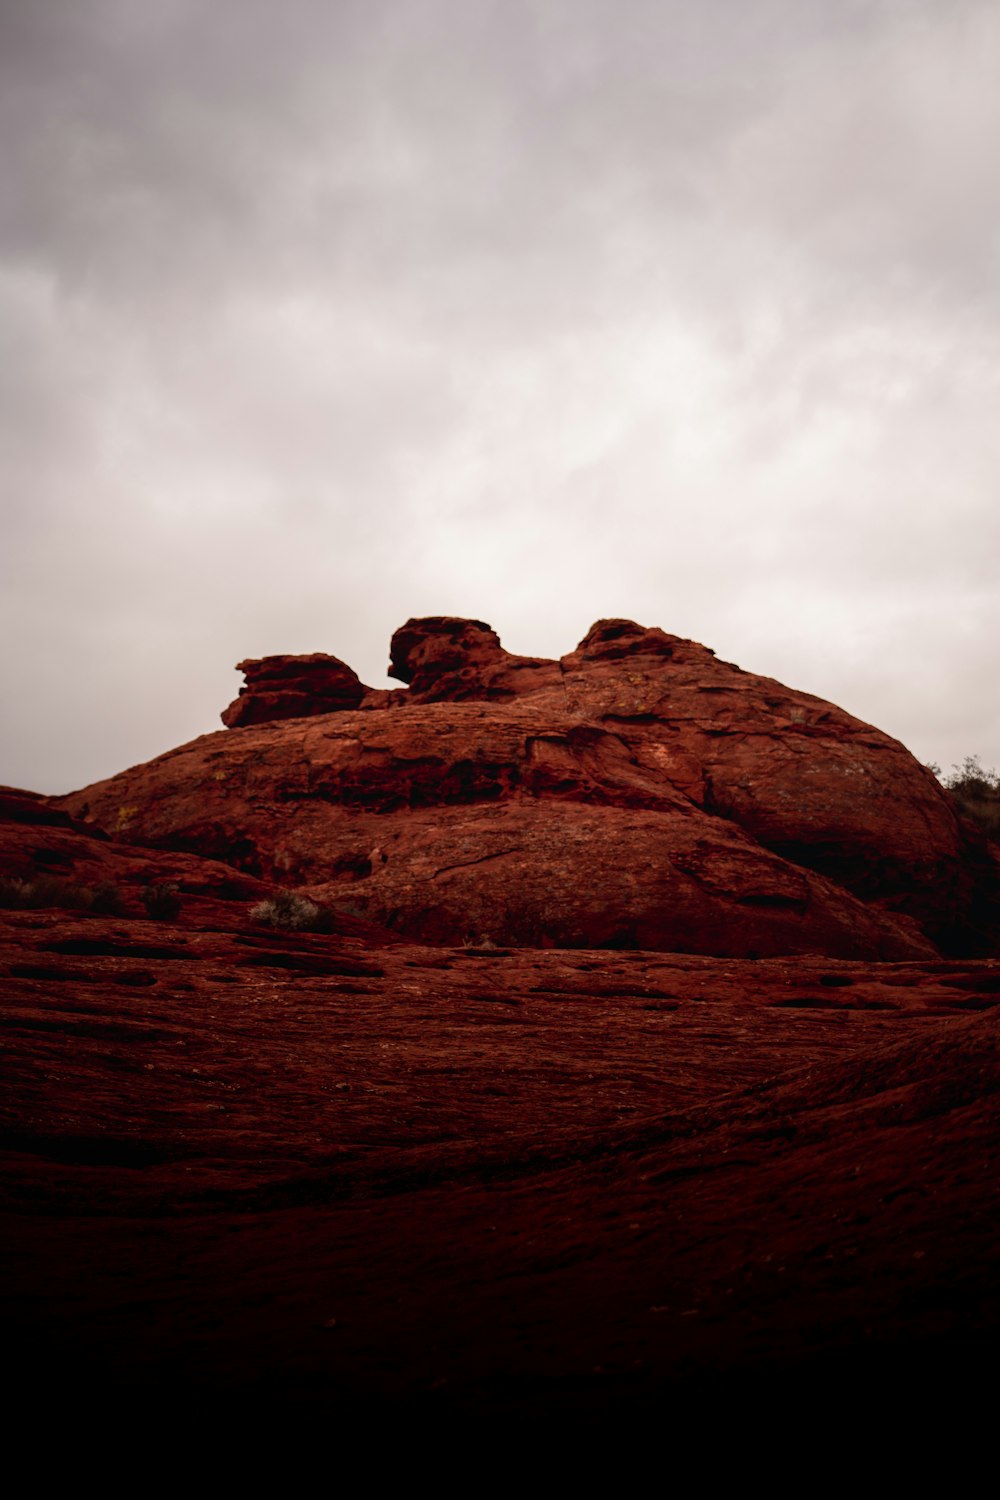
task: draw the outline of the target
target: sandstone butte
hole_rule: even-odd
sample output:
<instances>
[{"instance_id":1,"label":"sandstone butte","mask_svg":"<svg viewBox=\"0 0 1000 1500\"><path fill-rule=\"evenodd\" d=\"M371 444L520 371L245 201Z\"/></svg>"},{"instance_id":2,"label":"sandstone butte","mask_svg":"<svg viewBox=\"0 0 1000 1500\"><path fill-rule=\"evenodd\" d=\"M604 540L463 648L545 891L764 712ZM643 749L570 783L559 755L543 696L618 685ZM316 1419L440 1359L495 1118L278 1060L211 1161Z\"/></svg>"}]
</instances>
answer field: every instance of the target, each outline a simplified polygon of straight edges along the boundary
<instances>
[{"instance_id":1,"label":"sandstone butte","mask_svg":"<svg viewBox=\"0 0 1000 1500\"><path fill-rule=\"evenodd\" d=\"M720 660L703 645L625 620L599 620L572 652L558 660L513 656L482 621L434 616L410 620L392 637L390 673L405 686L394 690L366 689L351 669L332 655L276 656L240 663L247 685L222 716L228 727L50 804L131 844L209 857L252 877L296 888L347 918L370 920L422 942L657 950L752 958L807 952L854 959L900 960L989 951L997 882L996 850L959 818L933 775L896 740L828 703Z\"/></svg>"},{"instance_id":2,"label":"sandstone butte","mask_svg":"<svg viewBox=\"0 0 1000 1500\"><path fill-rule=\"evenodd\" d=\"M607 1432L654 1434L661 1454L690 1453L692 1434L722 1443L816 1430L818 1453L866 1420L893 1438L919 1422L964 1454L970 1431L992 1431L990 1368L1000 1323L1000 964L987 955L995 922L995 854L900 744L828 704L718 661L704 647L623 621L602 621L560 662L512 657L481 621L410 620L391 643L397 691L370 691L333 656L244 662L247 684L220 731L65 799L0 788L0 1023L0 1299L11 1428L86 1453L97 1435L143 1433L202 1462L207 1442L258 1455L266 1435L321 1433L326 1453L440 1435L458 1456L479 1418L492 1450L524 1430ZM308 890L336 908L331 932L275 930L260 914L282 884ZM181 908L155 918L143 896L178 886ZM73 907L84 888L116 899Z\"/></svg>"}]
</instances>

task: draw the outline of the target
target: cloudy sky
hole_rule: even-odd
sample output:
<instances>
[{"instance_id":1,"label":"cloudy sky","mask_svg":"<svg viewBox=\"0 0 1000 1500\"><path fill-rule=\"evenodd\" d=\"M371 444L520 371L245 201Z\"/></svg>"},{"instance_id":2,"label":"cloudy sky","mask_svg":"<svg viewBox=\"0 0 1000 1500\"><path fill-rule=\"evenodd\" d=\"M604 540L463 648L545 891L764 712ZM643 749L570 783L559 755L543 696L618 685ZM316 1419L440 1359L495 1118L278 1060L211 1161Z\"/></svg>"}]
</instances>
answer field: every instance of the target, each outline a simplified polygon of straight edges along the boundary
<instances>
[{"instance_id":1,"label":"cloudy sky","mask_svg":"<svg viewBox=\"0 0 1000 1500\"><path fill-rule=\"evenodd\" d=\"M1000 765L1000 193L1000 5L988 0L272 0L0 0L0 274L3 639L1 781L67 791L209 730L238 688L237 659L274 652L331 651L382 685L391 631L411 615L452 612L486 618L515 652L562 655L598 616L622 615L706 642L726 658L834 700L946 766L970 752Z\"/></svg>"}]
</instances>

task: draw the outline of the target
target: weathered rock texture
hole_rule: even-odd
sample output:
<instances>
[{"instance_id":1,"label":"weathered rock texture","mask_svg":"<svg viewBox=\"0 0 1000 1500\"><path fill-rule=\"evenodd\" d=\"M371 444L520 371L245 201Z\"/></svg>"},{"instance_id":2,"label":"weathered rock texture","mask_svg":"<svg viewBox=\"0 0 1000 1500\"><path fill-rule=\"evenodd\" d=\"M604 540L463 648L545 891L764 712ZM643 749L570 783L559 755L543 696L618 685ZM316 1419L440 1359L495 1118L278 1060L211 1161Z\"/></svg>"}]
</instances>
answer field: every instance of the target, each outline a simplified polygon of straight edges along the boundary
<instances>
[{"instance_id":1,"label":"weathered rock texture","mask_svg":"<svg viewBox=\"0 0 1000 1500\"><path fill-rule=\"evenodd\" d=\"M1000 966L979 960L868 964L807 957L749 962L684 955L430 948L261 929L240 904L191 894L177 922L0 910L0 970L5 1000L0 1072L0 1319L24 1418L66 1431L66 1420L148 1419L227 1415L273 1424L283 1409L345 1436L345 1415L397 1420L411 1401L421 1438L444 1400L451 1442L464 1414L596 1419L645 1413L657 1431L689 1399L693 1418L760 1405L761 1430L801 1402L804 1419L850 1400L881 1414L888 1391L934 1407L963 1380L979 1388L999 1331L1000 1177L993 1170L1000 1118ZM19 825L29 860L57 829Z\"/></svg>"},{"instance_id":2,"label":"weathered rock texture","mask_svg":"<svg viewBox=\"0 0 1000 1500\"><path fill-rule=\"evenodd\" d=\"M352 669L335 657L322 654L302 656L275 655L259 659L248 659L238 664L237 669L245 674L246 682L239 695L221 714L223 723L231 727L323 714L357 708L366 690Z\"/></svg>"},{"instance_id":3,"label":"weathered rock texture","mask_svg":"<svg viewBox=\"0 0 1000 1500\"><path fill-rule=\"evenodd\" d=\"M803 955L750 961L685 954L423 946L341 921L333 934L275 931L253 916L261 885L195 854L137 847L82 826L41 798L0 788L0 876L115 882L126 906L113 916L49 905L0 910L0 1217L0 1325L13 1381L4 1409L22 1431L103 1432L109 1419L185 1434L202 1416L215 1432L272 1431L284 1411L293 1442L319 1422L325 1439L411 1417L420 1442L436 1414L448 1443L478 1414L494 1433L520 1430L526 1417L635 1425L738 1413L764 1432L791 1413L800 1427L844 1408L883 1415L888 1397L940 1417L955 1396L954 1432L993 1394L982 1382L1000 1332L1000 1175L993 1169L1000 1130L1000 963L923 957L895 965ZM153 922L138 897L143 885L167 878L182 888L180 912ZM288 724L216 736L223 746L282 744ZM351 720L437 722L420 705ZM585 814L639 816L609 803Z\"/></svg>"},{"instance_id":4,"label":"weathered rock texture","mask_svg":"<svg viewBox=\"0 0 1000 1500\"><path fill-rule=\"evenodd\" d=\"M60 801L69 812L142 843L197 852L261 877L275 879L429 941L479 939L542 946L618 946L747 956L814 951L844 956L902 958L932 953L932 943L967 941L974 884L969 839L937 781L898 742L825 702L719 660L704 646L625 620L602 620L559 662L513 656L484 622L436 617L410 621L393 637L391 671L408 689L368 693L336 658L283 658L279 673L249 675L246 712L225 715L238 732L212 734ZM331 711L332 690L310 699L304 662L336 663L343 701ZM271 698L294 707L295 722L271 722ZM265 713L252 709L259 685Z\"/></svg>"}]
</instances>

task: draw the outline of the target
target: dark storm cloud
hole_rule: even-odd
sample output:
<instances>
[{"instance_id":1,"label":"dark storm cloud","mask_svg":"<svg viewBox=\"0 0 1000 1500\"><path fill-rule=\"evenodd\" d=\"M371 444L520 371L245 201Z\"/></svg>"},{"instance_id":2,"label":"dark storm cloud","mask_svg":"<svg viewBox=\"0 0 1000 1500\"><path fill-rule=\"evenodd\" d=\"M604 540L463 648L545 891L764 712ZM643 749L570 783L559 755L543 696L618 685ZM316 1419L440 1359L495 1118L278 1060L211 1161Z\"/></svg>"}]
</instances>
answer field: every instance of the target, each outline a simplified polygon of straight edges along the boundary
<instances>
[{"instance_id":1,"label":"dark storm cloud","mask_svg":"<svg viewBox=\"0 0 1000 1500\"><path fill-rule=\"evenodd\" d=\"M975 750L1000 761L1000 719L985 685L996 673L997 308L998 212L991 143L1000 131L1000 19L990 3L713 2L437 3L42 3L0 9L0 109L8 187L0 203L0 311L9 357L0 375L6 551L6 701L14 704L2 776L49 789L78 784L206 729L235 688L234 659L272 650L330 649L378 680L390 631L409 614L451 611L488 617L515 650L564 652L598 614L622 613L703 639L742 664L835 698L941 761Z\"/></svg>"}]
</instances>

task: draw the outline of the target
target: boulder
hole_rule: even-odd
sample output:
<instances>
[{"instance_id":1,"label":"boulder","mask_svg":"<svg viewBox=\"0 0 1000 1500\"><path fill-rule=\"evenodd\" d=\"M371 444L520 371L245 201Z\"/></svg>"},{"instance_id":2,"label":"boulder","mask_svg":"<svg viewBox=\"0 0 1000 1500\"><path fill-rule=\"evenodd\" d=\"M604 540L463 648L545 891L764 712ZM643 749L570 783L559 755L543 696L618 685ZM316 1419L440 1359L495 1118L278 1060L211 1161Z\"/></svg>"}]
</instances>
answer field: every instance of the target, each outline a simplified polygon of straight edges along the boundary
<instances>
[{"instance_id":1,"label":"boulder","mask_svg":"<svg viewBox=\"0 0 1000 1500\"><path fill-rule=\"evenodd\" d=\"M409 686L409 702L461 701L472 698L494 701L522 695L559 681L559 664L552 660L516 656L504 650L496 633L485 622L454 617L430 617L410 620L393 635L390 651L389 675Z\"/></svg>"},{"instance_id":2,"label":"boulder","mask_svg":"<svg viewBox=\"0 0 1000 1500\"><path fill-rule=\"evenodd\" d=\"M245 674L246 682L239 695L221 714L222 721L229 729L273 721L327 714L357 708L367 691L352 669L334 656L317 653L302 656L274 655L259 659L247 659L238 664L237 669Z\"/></svg>"}]
</instances>

